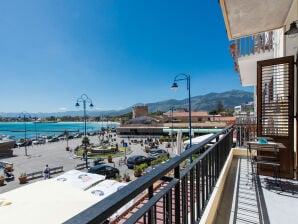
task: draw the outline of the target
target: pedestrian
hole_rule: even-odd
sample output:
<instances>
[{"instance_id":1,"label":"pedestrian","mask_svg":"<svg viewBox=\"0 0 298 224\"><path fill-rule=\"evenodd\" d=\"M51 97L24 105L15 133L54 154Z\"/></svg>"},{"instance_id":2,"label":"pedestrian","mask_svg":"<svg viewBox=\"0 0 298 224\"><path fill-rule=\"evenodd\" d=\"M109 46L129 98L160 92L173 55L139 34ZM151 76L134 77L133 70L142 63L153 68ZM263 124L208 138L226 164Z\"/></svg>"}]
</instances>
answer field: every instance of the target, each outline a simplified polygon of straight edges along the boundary
<instances>
[{"instance_id":1,"label":"pedestrian","mask_svg":"<svg viewBox=\"0 0 298 224\"><path fill-rule=\"evenodd\" d=\"M49 179L50 177L50 167L49 169L48 165L46 165L43 171L44 177L44 179Z\"/></svg>"}]
</instances>

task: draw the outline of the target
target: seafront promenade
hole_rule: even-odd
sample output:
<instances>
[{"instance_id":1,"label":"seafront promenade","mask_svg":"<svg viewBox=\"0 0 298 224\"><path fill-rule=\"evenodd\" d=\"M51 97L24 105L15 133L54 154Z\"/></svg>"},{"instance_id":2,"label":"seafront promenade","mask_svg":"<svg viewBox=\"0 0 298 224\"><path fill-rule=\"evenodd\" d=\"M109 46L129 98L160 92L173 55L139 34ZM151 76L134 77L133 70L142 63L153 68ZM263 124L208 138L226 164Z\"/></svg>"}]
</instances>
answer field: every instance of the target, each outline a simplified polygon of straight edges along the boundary
<instances>
[{"instance_id":1,"label":"seafront promenade","mask_svg":"<svg viewBox=\"0 0 298 224\"><path fill-rule=\"evenodd\" d=\"M39 171L43 169L47 163L50 168L61 166L63 166L64 172L75 169L76 164L81 164L86 161L77 157L72 154L74 148L81 144L82 138L78 139L72 139L68 141L68 144L71 150L72 151L66 151L66 140L62 141L50 143L39 145L35 145L27 147L28 156L25 156L25 151L24 147L16 148L13 149L13 157L5 158L0 158L0 161L8 162L13 164L15 180L7 182L6 181L4 186L0 186L0 194L11 190L20 187L25 186L34 182L43 180L43 178L38 178L29 180L26 184L19 184L18 176L24 172L29 173ZM125 173L129 173L131 177L131 180L134 180L133 170L128 169L126 165L119 165L119 161L121 157L113 157L113 163L108 163L107 159L105 159L105 163L111 166L118 168L121 176ZM128 146L131 148L129 156L137 154L146 155L144 151L144 147L139 144L133 144ZM93 143L98 144L99 142L98 136L89 136L90 142ZM116 137L116 142L120 145L122 138ZM90 166L92 166L93 159L89 159ZM51 177L57 176L63 173L56 173ZM82 169L81 171L86 171L86 169Z\"/></svg>"}]
</instances>

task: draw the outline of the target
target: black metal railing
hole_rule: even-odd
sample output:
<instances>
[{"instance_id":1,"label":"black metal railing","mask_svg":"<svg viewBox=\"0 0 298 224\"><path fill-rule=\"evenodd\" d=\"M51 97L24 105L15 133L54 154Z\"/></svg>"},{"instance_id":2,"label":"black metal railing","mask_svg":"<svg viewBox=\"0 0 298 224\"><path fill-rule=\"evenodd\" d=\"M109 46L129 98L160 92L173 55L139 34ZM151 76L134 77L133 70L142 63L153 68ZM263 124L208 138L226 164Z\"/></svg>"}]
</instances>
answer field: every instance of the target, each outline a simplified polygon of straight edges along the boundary
<instances>
[{"instance_id":1,"label":"black metal railing","mask_svg":"<svg viewBox=\"0 0 298 224\"><path fill-rule=\"evenodd\" d=\"M271 32L266 32L264 33L238 39L233 42L230 47L231 49L231 53L233 58L238 58L244 56L251 55L259 53L264 53L264 52L273 50L273 31L269 31Z\"/></svg>"},{"instance_id":2,"label":"black metal railing","mask_svg":"<svg viewBox=\"0 0 298 224\"><path fill-rule=\"evenodd\" d=\"M107 219L112 223L117 223L120 219L122 223L133 223L140 222L149 224L158 222L167 223L198 223L202 216L229 153L233 143L233 129L231 125L222 131L217 133L200 143L183 152L180 156L176 156L145 175L144 175L118 191L68 220L66 223L105 223ZM114 216L117 211L129 203L134 204L133 213L125 212L117 217ZM186 161L193 161L187 164Z\"/></svg>"},{"instance_id":3,"label":"black metal railing","mask_svg":"<svg viewBox=\"0 0 298 224\"><path fill-rule=\"evenodd\" d=\"M257 139L257 117L255 116L250 116L246 115L244 116L240 116L236 117L235 130L237 134L236 139L236 145L242 147L240 146L245 146L246 148L246 143L250 141L256 141Z\"/></svg>"}]
</instances>

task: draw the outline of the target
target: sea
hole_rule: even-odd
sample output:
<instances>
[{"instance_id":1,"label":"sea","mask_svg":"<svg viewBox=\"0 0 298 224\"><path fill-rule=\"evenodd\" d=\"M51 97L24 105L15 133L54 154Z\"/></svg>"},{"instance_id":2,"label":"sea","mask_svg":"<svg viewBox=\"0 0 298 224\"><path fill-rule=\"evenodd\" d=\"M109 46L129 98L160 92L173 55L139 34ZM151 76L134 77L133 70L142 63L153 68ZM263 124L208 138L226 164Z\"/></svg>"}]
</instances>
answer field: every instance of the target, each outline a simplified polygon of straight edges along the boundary
<instances>
[{"instance_id":1,"label":"sea","mask_svg":"<svg viewBox=\"0 0 298 224\"><path fill-rule=\"evenodd\" d=\"M84 133L84 122L61 122L49 123L17 122L0 122L0 139L9 138L17 141L18 140L25 137L25 129L26 131L26 139L33 139L44 136L58 136L62 134L65 130L69 132L69 135L74 135L78 133ZM109 122L86 122L86 131L91 133L95 132L100 131L104 128L117 128L119 125L119 123Z\"/></svg>"}]
</instances>

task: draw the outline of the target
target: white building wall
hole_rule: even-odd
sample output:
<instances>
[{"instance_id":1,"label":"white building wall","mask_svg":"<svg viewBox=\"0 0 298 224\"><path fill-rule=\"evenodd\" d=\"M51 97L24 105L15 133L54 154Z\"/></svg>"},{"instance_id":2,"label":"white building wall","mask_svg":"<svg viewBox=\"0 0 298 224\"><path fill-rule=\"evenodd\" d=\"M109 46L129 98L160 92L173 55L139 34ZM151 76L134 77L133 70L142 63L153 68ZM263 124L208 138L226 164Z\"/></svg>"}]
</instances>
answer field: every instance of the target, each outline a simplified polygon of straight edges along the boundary
<instances>
[{"instance_id":1,"label":"white building wall","mask_svg":"<svg viewBox=\"0 0 298 224\"><path fill-rule=\"evenodd\" d=\"M298 34L293 35L285 36L285 40L286 44L285 53L286 56L295 55L297 54L298 50ZM290 28L290 24L294 21L296 21L296 25L298 25L298 21L295 20L298 20L298 0L297 0L295 1L294 1L288 16L286 22L285 31L289 29Z\"/></svg>"},{"instance_id":2,"label":"white building wall","mask_svg":"<svg viewBox=\"0 0 298 224\"><path fill-rule=\"evenodd\" d=\"M241 81L242 86L255 86L257 82L257 61L260 61L273 58L273 51L269 51L271 52L264 52L246 56L240 56L242 57L238 58L238 62L240 71Z\"/></svg>"}]
</instances>

